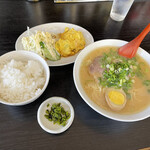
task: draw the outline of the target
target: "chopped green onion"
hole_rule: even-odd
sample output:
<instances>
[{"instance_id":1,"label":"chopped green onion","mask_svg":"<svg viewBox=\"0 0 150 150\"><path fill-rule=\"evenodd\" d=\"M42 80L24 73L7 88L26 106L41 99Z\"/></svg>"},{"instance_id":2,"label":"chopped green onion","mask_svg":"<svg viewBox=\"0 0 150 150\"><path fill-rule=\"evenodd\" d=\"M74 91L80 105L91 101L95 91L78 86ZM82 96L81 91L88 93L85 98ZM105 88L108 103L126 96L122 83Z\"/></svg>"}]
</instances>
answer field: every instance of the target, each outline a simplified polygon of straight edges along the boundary
<instances>
[{"instance_id":1,"label":"chopped green onion","mask_svg":"<svg viewBox=\"0 0 150 150\"><path fill-rule=\"evenodd\" d=\"M144 80L143 83L145 86L150 86L150 80Z\"/></svg>"},{"instance_id":2,"label":"chopped green onion","mask_svg":"<svg viewBox=\"0 0 150 150\"><path fill-rule=\"evenodd\" d=\"M139 64L136 59L135 57L131 59L126 58L121 56L115 51L110 50L110 52L108 53L104 53L101 58L100 61L100 65L101 63L102 68L106 68L103 73L102 77L99 78L99 82L102 87L113 87L118 89L122 88L125 92L125 93L129 95L128 97L131 97L128 91L132 86L133 83L132 80L134 76L142 77L141 69L140 65L142 65L141 63Z\"/></svg>"}]
</instances>

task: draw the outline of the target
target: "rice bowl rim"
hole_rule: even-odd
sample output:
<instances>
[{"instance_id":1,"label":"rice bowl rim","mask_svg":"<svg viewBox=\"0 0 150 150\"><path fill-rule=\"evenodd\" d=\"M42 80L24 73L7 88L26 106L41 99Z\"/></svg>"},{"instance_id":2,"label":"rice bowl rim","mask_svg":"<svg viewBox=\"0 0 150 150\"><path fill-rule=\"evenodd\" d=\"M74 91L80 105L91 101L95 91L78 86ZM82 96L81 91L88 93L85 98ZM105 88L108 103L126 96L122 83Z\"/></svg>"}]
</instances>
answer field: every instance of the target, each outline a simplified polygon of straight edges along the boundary
<instances>
[{"instance_id":1,"label":"rice bowl rim","mask_svg":"<svg viewBox=\"0 0 150 150\"><path fill-rule=\"evenodd\" d=\"M50 79L50 69L47 63L42 57L35 53L30 51L21 50L19 51L14 50L12 51L11 51L0 56L0 64L4 63L4 64L12 59L14 59L20 61L21 61L21 58L24 58L24 60L35 60L39 62L43 68L44 70L45 78L45 82L43 87L39 93L33 97L27 100L20 102L14 103L8 102L4 100L1 97L0 99L0 103L12 106L20 106L28 104L34 101L40 97L43 93L47 87ZM17 55L19 55L19 58L17 58Z\"/></svg>"}]
</instances>

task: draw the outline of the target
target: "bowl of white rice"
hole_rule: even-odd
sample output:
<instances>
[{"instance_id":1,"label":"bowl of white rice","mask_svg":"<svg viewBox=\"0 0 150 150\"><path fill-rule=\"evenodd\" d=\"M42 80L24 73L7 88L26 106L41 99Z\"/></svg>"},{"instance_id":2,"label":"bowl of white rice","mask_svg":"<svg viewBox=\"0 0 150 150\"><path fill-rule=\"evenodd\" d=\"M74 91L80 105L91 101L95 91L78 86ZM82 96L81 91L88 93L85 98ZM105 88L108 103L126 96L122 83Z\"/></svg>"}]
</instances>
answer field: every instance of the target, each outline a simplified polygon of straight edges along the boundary
<instances>
[{"instance_id":1,"label":"bowl of white rice","mask_svg":"<svg viewBox=\"0 0 150 150\"><path fill-rule=\"evenodd\" d=\"M40 56L32 52L26 51L12 51L0 56L0 103L7 104L5 105L19 106L23 105L28 104L34 101L39 97L40 97L45 90L49 82L50 76L50 70L48 66L46 61Z\"/></svg>"}]
</instances>

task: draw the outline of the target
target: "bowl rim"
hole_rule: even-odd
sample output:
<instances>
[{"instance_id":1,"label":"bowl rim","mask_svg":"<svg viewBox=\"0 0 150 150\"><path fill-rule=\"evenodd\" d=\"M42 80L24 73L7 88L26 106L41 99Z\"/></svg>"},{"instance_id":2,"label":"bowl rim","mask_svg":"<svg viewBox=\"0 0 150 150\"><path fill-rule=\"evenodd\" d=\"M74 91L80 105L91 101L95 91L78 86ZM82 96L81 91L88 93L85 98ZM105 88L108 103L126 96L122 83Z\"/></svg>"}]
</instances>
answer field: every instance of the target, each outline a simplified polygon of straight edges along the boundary
<instances>
[{"instance_id":1,"label":"bowl rim","mask_svg":"<svg viewBox=\"0 0 150 150\"><path fill-rule=\"evenodd\" d=\"M98 113L110 119L123 122L133 122L142 120L147 118L150 117L150 106L149 106L143 110L137 113L131 114L129 115L113 113L114 112L109 112L103 109L91 100L86 94L81 84L80 85L79 72L80 66L83 59L86 56L93 50L94 50L97 48L107 46L122 46L127 43L128 43L127 41L116 39L106 39L104 40L100 40L95 42L84 48L84 50L80 53L76 59L75 63L74 64L73 73L73 77L76 88L79 94L84 101L94 110ZM140 56L144 57L146 54L147 58L146 62L147 61L150 59L150 54L140 47L139 47L137 52ZM150 65L150 60L149 63Z\"/></svg>"},{"instance_id":2,"label":"bowl rim","mask_svg":"<svg viewBox=\"0 0 150 150\"><path fill-rule=\"evenodd\" d=\"M0 59L4 57L8 57L6 56L9 55L19 53L22 55L22 54L25 55L23 54L27 55L25 56L30 55L30 57L35 58L42 66L45 72L45 74L46 80L44 85L40 92L38 94L31 98L22 102L15 103L11 103L1 99L0 97L0 103L11 106L20 106L28 104L38 99L43 93L47 87L50 79L50 69L47 63L42 57L35 53L31 51L20 50L20 51L13 50L13 51L8 52L0 56ZM43 65L44 63L44 67Z\"/></svg>"}]
</instances>

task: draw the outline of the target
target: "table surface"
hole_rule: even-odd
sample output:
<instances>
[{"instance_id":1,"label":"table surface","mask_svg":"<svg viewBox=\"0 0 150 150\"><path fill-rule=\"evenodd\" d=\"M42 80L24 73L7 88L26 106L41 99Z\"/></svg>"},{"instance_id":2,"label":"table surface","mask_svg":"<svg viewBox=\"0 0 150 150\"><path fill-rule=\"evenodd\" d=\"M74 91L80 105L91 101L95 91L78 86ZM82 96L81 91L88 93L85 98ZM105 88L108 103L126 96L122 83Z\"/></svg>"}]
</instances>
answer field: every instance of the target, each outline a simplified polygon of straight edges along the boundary
<instances>
[{"instance_id":1,"label":"table surface","mask_svg":"<svg viewBox=\"0 0 150 150\"><path fill-rule=\"evenodd\" d=\"M50 150L48 149L57 150L59 149L64 150L81 150L79 149L88 150L135 150L150 147L150 118L144 119L146 120L130 123L119 122L107 118L97 113L86 104L80 96L75 87L73 79L73 64L59 67L50 67L51 75L49 84L46 90L40 98L28 105L19 107L5 106L7 105L0 104L0 150ZM52 0L45 0L34 3L23 0L0 0L0 56L15 49L15 43L19 35L26 30L27 26L32 27L43 23L64 22L76 24L85 28L93 35L95 41L106 39L120 39L130 41L139 34L150 21L150 1L135 1L131 9L126 18L123 22L116 22L110 19L109 16L112 2L75 3L69 4L54 4ZM37 121L37 112L38 108L43 101L52 96L60 96L69 100L73 106L75 111L75 117L72 126L64 133L57 135L50 134L42 130ZM144 40L141 45L141 47L150 53L150 33Z\"/></svg>"}]
</instances>

